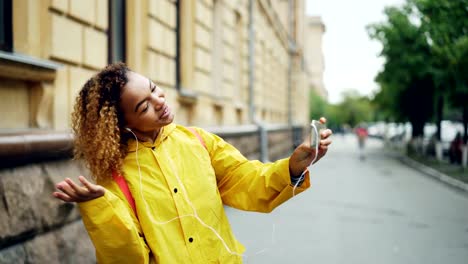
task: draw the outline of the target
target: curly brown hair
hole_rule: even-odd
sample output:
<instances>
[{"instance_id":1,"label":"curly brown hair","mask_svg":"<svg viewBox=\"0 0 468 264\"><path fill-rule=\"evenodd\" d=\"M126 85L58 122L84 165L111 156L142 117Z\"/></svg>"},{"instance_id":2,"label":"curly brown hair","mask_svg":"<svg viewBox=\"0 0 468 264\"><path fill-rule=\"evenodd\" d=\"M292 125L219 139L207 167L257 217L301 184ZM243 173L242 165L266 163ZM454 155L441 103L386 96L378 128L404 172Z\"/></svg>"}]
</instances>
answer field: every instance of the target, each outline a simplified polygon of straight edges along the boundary
<instances>
[{"instance_id":1,"label":"curly brown hair","mask_svg":"<svg viewBox=\"0 0 468 264\"><path fill-rule=\"evenodd\" d=\"M75 137L75 144L74 153L76 159L84 159L92 174L93 179L98 181L111 179L113 171L121 174L122 161L126 154L126 142L125 138L121 132L125 125L122 111L119 105L122 89L128 81L127 73L131 70L123 63L116 63L109 65L86 82L77 96L72 117L72 127Z\"/></svg>"}]
</instances>

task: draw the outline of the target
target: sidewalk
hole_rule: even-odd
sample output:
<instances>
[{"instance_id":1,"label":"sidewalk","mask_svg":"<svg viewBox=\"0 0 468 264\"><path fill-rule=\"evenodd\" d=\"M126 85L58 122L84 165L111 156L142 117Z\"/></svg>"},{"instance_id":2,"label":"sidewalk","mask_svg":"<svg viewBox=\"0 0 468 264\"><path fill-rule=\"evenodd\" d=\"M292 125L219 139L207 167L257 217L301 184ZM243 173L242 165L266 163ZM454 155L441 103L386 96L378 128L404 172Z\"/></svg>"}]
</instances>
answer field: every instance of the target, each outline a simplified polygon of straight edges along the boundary
<instances>
[{"instance_id":1,"label":"sidewalk","mask_svg":"<svg viewBox=\"0 0 468 264\"><path fill-rule=\"evenodd\" d=\"M391 152L403 163L427 175L435 178L448 185L456 188L463 191L468 192L468 170L462 171L461 167L457 165L450 164L444 161L440 162L432 158L428 157L424 157L417 155L413 156L409 156L396 149L392 148Z\"/></svg>"}]
</instances>

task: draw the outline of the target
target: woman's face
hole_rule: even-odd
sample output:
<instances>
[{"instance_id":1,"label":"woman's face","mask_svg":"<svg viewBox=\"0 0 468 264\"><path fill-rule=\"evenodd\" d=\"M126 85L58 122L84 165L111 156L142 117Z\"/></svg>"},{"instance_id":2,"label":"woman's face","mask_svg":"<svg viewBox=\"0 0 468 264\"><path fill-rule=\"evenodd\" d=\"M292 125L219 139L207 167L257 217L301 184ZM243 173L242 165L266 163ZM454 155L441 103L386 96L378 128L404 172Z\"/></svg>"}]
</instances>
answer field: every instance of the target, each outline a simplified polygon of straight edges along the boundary
<instances>
[{"instance_id":1,"label":"woman's face","mask_svg":"<svg viewBox=\"0 0 468 264\"><path fill-rule=\"evenodd\" d=\"M128 82L123 88L121 96L120 106L124 115L126 126L135 132L138 132L144 134L149 134L159 131L160 128L173 122L174 116L170 108L167 104L165 99L165 95L162 89L158 87L148 78L134 72L127 72Z\"/></svg>"}]
</instances>

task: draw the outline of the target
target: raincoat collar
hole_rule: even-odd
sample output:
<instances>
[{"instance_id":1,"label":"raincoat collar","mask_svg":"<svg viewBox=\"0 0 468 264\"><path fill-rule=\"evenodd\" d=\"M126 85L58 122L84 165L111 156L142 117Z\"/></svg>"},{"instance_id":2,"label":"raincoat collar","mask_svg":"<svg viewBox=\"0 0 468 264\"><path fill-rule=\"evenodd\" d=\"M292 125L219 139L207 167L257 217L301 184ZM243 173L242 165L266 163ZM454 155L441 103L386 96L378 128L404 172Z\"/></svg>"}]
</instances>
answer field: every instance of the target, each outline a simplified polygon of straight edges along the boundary
<instances>
[{"instance_id":1,"label":"raincoat collar","mask_svg":"<svg viewBox=\"0 0 468 264\"><path fill-rule=\"evenodd\" d=\"M138 148L139 150L143 148L150 148L159 147L157 146L168 137L176 127L177 126L173 123L170 124L163 127L162 127L158 135L154 141L155 142L151 142L145 141L147 142L138 141ZM128 152L132 152L136 151L136 149L137 143L135 139L129 139L127 143L128 147L127 146Z\"/></svg>"}]
</instances>

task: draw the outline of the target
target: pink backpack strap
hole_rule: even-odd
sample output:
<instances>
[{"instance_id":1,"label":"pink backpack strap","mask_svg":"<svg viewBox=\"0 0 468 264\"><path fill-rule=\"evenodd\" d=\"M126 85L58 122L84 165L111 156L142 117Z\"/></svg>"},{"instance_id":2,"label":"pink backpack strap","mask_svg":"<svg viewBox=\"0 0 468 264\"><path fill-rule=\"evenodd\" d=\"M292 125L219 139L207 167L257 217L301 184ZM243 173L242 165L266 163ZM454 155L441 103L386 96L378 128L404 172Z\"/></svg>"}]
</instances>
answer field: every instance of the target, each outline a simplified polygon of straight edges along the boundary
<instances>
[{"instance_id":1,"label":"pink backpack strap","mask_svg":"<svg viewBox=\"0 0 468 264\"><path fill-rule=\"evenodd\" d=\"M188 130L197 137L201 144L206 148L206 144L205 142L201 136L195 129L191 127L187 127Z\"/></svg>"},{"instance_id":2,"label":"pink backpack strap","mask_svg":"<svg viewBox=\"0 0 468 264\"><path fill-rule=\"evenodd\" d=\"M119 175L117 172L113 171L112 175L114 180L118 185L120 189L124 195L136 216L138 218L137 212L136 209L136 205L133 197L129 189L128 185L123 176Z\"/></svg>"}]
</instances>

